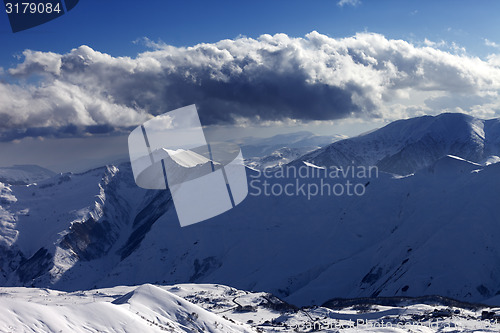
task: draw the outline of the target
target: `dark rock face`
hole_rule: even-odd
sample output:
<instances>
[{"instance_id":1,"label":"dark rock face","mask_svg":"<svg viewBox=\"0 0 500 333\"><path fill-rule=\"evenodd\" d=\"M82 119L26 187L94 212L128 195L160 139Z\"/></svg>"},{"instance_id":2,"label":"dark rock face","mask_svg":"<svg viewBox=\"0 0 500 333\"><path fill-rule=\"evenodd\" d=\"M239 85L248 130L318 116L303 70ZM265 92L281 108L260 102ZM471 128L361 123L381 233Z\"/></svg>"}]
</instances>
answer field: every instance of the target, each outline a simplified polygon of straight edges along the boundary
<instances>
[{"instance_id":1,"label":"dark rock face","mask_svg":"<svg viewBox=\"0 0 500 333\"><path fill-rule=\"evenodd\" d=\"M44 248L40 248L35 254L28 259L22 260L19 266L16 271L19 278L22 283L26 284L34 280L42 275L52 268L53 264L52 259L52 255Z\"/></svg>"}]
</instances>

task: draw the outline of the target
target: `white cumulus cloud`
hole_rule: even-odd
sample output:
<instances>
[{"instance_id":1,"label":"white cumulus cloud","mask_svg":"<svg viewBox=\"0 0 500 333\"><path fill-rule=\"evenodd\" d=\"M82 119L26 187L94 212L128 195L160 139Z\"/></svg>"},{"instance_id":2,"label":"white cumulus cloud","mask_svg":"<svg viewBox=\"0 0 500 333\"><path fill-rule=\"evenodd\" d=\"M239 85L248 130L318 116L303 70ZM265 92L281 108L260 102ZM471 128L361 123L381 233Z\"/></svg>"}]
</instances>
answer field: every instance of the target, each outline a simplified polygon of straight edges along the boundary
<instances>
[{"instance_id":1,"label":"white cumulus cloud","mask_svg":"<svg viewBox=\"0 0 500 333\"><path fill-rule=\"evenodd\" d=\"M495 55L484 60L459 52L441 50L438 45L427 41L419 46L406 41L389 39L380 34L361 33L345 38L333 38L312 31L303 38L296 38L283 34L263 35L256 39L243 37L185 47L177 47L153 42L153 48L134 57L115 57L82 45L64 54L26 50L22 61L16 67L5 69L3 75L11 76L9 80L0 81L0 140L10 140L25 136L63 136L111 133L137 125L151 117L182 106L197 103L203 124L286 122L301 122L370 117L391 119L418 114L424 110L434 112L457 108L453 96L469 96L466 109L460 110L473 114L479 110L483 100L487 109L479 114L498 114L497 103L500 86L500 70ZM408 101L406 109L401 100L426 94L433 97L426 102L422 99L420 112L415 101Z\"/></svg>"},{"instance_id":2,"label":"white cumulus cloud","mask_svg":"<svg viewBox=\"0 0 500 333\"><path fill-rule=\"evenodd\" d=\"M342 7L346 5L356 6L362 3L361 2L360 0L339 0L337 4L338 4L338 6Z\"/></svg>"}]
</instances>

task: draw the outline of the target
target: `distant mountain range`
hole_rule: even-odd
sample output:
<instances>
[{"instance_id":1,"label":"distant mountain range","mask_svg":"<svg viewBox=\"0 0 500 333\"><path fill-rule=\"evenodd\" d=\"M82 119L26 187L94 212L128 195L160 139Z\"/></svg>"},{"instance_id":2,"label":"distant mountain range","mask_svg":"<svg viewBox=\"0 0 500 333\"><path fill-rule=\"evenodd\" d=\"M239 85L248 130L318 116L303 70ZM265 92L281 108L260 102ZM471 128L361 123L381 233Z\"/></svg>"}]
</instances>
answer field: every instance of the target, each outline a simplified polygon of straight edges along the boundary
<instances>
[{"instance_id":1,"label":"distant mountain range","mask_svg":"<svg viewBox=\"0 0 500 333\"><path fill-rule=\"evenodd\" d=\"M303 148L314 149L325 146L339 140L347 138L346 136L337 134L335 135L317 135L307 131L300 131L286 134L281 134L266 138L250 137L239 139L234 142L241 145L243 152L246 157L264 157L271 154L275 151L284 147L292 149L297 148Z\"/></svg>"},{"instance_id":2,"label":"distant mountain range","mask_svg":"<svg viewBox=\"0 0 500 333\"><path fill-rule=\"evenodd\" d=\"M247 137L236 141L241 147L246 165L258 169L262 169L275 167L279 167L288 163L307 153L328 145L336 141L347 138L346 136L340 135L324 136L316 135L307 131L294 132L296 133L281 134L268 138L263 138Z\"/></svg>"},{"instance_id":3,"label":"distant mountain range","mask_svg":"<svg viewBox=\"0 0 500 333\"><path fill-rule=\"evenodd\" d=\"M0 167L0 182L11 184L21 185L25 185L29 184L52 177L57 174L52 171L42 167L35 165L17 165L10 167Z\"/></svg>"},{"instance_id":4,"label":"distant mountain range","mask_svg":"<svg viewBox=\"0 0 500 333\"><path fill-rule=\"evenodd\" d=\"M3 181L0 187L0 286L31 286L72 291L97 287L151 283L221 283L245 290L270 292L292 304L301 305L321 304L332 298L439 295L470 302L500 302L500 259L498 206L500 202L500 163L496 163L500 139L499 119L485 121L458 114L444 114L436 117L422 117L396 122L369 134L336 142L291 162L288 166L303 166L307 160L311 170L319 170L313 165L378 165L380 169L400 175L382 172L369 178L348 174L343 178L295 177L291 175L268 177L253 169L247 169L251 192L244 202L222 215L188 227L180 228L169 191L140 190L135 184L129 164L97 168L81 174L62 174L28 185L18 185ZM363 195L331 194L307 196L297 189L302 183L305 189L345 186L347 181L358 186ZM292 195L264 195L264 180L275 190L292 184Z\"/></svg>"}]
</instances>

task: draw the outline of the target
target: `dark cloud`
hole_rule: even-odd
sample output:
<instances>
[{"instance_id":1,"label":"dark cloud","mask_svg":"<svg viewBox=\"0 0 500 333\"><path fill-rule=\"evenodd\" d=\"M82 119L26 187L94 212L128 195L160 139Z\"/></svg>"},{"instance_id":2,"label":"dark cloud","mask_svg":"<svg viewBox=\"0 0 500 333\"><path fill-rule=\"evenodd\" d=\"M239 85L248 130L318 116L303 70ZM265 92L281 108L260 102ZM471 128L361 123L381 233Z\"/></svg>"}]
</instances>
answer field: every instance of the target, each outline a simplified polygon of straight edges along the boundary
<instances>
[{"instance_id":1,"label":"dark cloud","mask_svg":"<svg viewBox=\"0 0 500 333\"><path fill-rule=\"evenodd\" d=\"M177 101L172 107L178 107L192 103L197 103L201 119L204 124L229 123L234 122L234 116L244 117L255 121L266 120L278 121L287 118L303 120L327 120L347 117L352 112L360 112L361 108L353 102L351 98L352 94L349 90L324 84L308 84L302 76L296 73L283 73L277 74L267 70L251 81L246 78L232 77L226 82L211 80L204 78L200 81L207 83L199 85L190 80L186 80L182 77L170 78L173 83L170 89L165 92L166 101Z\"/></svg>"}]
</instances>

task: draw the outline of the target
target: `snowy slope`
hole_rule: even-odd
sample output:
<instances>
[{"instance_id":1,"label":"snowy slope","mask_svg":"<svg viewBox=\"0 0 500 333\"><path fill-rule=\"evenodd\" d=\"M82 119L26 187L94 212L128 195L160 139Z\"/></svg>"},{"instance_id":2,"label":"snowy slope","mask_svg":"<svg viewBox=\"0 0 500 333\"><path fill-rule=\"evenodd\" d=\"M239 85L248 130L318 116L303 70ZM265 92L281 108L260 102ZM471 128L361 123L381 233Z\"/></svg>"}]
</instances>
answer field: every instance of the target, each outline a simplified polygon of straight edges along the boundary
<instances>
[{"instance_id":1,"label":"snowy slope","mask_svg":"<svg viewBox=\"0 0 500 333\"><path fill-rule=\"evenodd\" d=\"M391 296L398 295L416 296L434 294L470 301L481 301L493 297L500 289L500 250L497 245L500 232L497 210L500 199L500 164L480 166L452 157L446 157L430 168L404 178L381 174L378 178L361 180L366 192L364 196L314 196L309 199L301 194L293 196L249 196L244 202L229 212L205 222L180 229L168 192L140 190L134 185L130 170L126 165L95 170L83 175L68 175L68 180L60 183L57 178L44 185L10 186L3 190L11 203L2 205L3 251L0 262L2 269L2 285L52 287L67 290L108 287L120 284L207 282L226 284L247 290L269 291L294 304L319 304L333 297ZM283 185L297 180L286 178L270 179L261 177L255 179ZM328 183L346 182L338 179L326 179ZM309 183L320 184L321 179L309 179ZM255 175L249 169L249 179Z\"/></svg>"},{"instance_id":2,"label":"snowy slope","mask_svg":"<svg viewBox=\"0 0 500 333\"><path fill-rule=\"evenodd\" d=\"M131 170L119 172L117 168L112 166L91 170L82 174L62 174L41 182L25 186L21 185L2 185L1 197L0 244L0 266L1 270L0 281L1 285L31 285L35 279L40 278L39 285L49 285L56 282L60 275L80 260L96 260L108 253L116 241L123 236L123 228L130 224L130 213L135 210L138 204L131 195L143 195L146 191L139 188L130 182ZM14 269L16 274L10 274ZM124 176L128 181L123 181Z\"/></svg>"},{"instance_id":3,"label":"snowy slope","mask_svg":"<svg viewBox=\"0 0 500 333\"><path fill-rule=\"evenodd\" d=\"M12 184L29 184L35 182L41 181L55 176L55 173L47 169L34 165L16 165L11 167L0 167L0 182Z\"/></svg>"},{"instance_id":4,"label":"snowy slope","mask_svg":"<svg viewBox=\"0 0 500 333\"><path fill-rule=\"evenodd\" d=\"M445 299L385 299L379 302L371 300L334 300L325 307L294 308L268 293L251 293L220 285L183 284L171 286L145 284L138 286L125 286L68 293L48 289L28 288L0 288L0 332L145 332L208 332L217 333L260 332L264 333L279 332L308 332L320 327L322 332L337 332L340 326L344 332L407 332L411 326L413 331L426 332L458 331L463 332L498 332L500 323L493 323L500 318L500 309L471 304L465 304Z\"/></svg>"},{"instance_id":5,"label":"snowy slope","mask_svg":"<svg viewBox=\"0 0 500 333\"><path fill-rule=\"evenodd\" d=\"M78 292L70 294L46 289L24 288L0 288L0 331L5 332L15 331L36 332L178 332L253 332L249 326L242 323L234 323L185 300L159 287L149 284L136 287L119 287L107 289Z\"/></svg>"},{"instance_id":6,"label":"snowy slope","mask_svg":"<svg viewBox=\"0 0 500 333\"><path fill-rule=\"evenodd\" d=\"M129 164L100 168L81 174L65 174L31 185L0 185L0 285L47 287L70 291L119 285L191 283L223 283L243 290L269 292L295 305L321 304L334 297L403 296L440 295L473 302L492 300L500 293L500 262L498 204L500 200L500 163L480 165L455 154L442 156L411 176L403 177L382 173L377 177L359 179L355 174L341 178L321 178L298 179L292 175L268 177L249 169L250 193L246 200L235 208L213 219L184 228L180 228L169 191L145 191L135 185ZM303 184L317 186L353 183L365 191L363 196L306 195L299 191L290 196L256 195L256 189L262 190L267 180L269 187ZM406 122L396 122L403 127L389 132L416 133L416 127ZM467 139L466 126L445 134ZM391 151L394 141L380 142L379 151ZM494 130L486 130L484 136L488 142L495 142ZM495 122L485 122L485 127L494 128ZM437 118L422 118L432 123ZM446 141L451 146L455 145L451 139ZM322 170L311 166L308 170ZM495 152L489 147L488 155Z\"/></svg>"},{"instance_id":7,"label":"snowy slope","mask_svg":"<svg viewBox=\"0 0 500 333\"><path fill-rule=\"evenodd\" d=\"M357 137L336 142L328 146L304 156L300 159L322 166L335 165L342 166L354 164L359 165L377 165L381 170L404 175L429 166L444 155L454 155L478 163L483 163L490 159L500 155L500 119L482 120L463 114L444 113L437 116L428 116L396 121L378 130Z\"/></svg>"}]
</instances>

